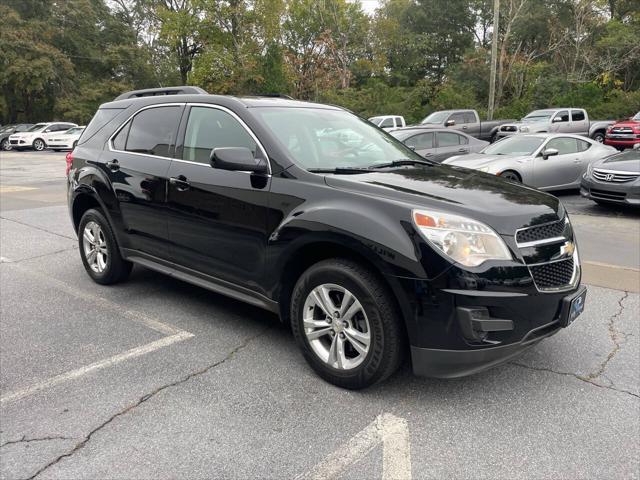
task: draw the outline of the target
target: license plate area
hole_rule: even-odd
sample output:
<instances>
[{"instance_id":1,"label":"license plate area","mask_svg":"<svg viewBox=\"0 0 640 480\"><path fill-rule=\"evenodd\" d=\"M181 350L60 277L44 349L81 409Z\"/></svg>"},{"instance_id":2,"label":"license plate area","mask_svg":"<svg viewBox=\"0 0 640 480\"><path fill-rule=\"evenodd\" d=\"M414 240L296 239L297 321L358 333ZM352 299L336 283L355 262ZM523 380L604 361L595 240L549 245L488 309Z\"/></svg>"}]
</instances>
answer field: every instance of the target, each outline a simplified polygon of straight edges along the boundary
<instances>
[{"instance_id":1,"label":"license plate area","mask_svg":"<svg viewBox=\"0 0 640 480\"><path fill-rule=\"evenodd\" d=\"M561 327L565 328L569 326L579 315L583 313L585 306L587 292L587 288L585 286L581 286L577 292L569 296L565 297L562 301L562 308L559 322Z\"/></svg>"}]
</instances>

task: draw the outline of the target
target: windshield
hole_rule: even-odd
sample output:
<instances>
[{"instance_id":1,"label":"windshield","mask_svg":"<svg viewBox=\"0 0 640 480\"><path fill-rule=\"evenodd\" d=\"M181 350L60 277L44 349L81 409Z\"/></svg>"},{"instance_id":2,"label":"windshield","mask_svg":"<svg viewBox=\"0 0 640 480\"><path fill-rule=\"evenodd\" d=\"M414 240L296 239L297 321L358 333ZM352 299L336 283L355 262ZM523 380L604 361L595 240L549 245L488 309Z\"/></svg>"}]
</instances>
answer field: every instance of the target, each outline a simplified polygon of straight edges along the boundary
<instances>
[{"instance_id":1,"label":"windshield","mask_svg":"<svg viewBox=\"0 0 640 480\"><path fill-rule=\"evenodd\" d=\"M300 166L307 169L364 168L404 159L415 160L424 163L424 159L383 131L364 120L346 111L315 108L280 108L264 107L255 109L256 114Z\"/></svg>"},{"instance_id":2,"label":"windshield","mask_svg":"<svg viewBox=\"0 0 640 480\"><path fill-rule=\"evenodd\" d=\"M28 132L36 132L46 128L47 124L37 124L26 131Z\"/></svg>"},{"instance_id":3,"label":"windshield","mask_svg":"<svg viewBox=\"0 0 640 480\"><path fill-rule=\"evenodd\" d=\"M532 155L546 139L538 137L514 136L512 137L508 137L485 148L482 152L483 154L496 155Z\"/></svg>"},{"instance_id":4,"label":"windshield","mask_svg":"<svg viewBox=\"0 0 640 480\"><path fill-rule=\"evenodd\" d=\"M423 124L443 124L450 114L450 112L442 111L444 112L435 112L431 114L425 118L419 123Z\"/></svg>"},{"instance_id":5,"label":"windshield","mask_svg":"<svg viewBox=\"0 0 640 480\"><path fill-rule=\"evenodd\" d=\"M555 112L554 110L538 110L530 113L521 120L524 122L536 122L549 121Z\"/></svg>"},{"instance_id":6,"label":"windshield","mask_svg":"<svg viewBox=\"0 0 640 480\"><path fill-rule=\"evenodd\" d=\"M3 133L12 130L14 127L14 125L5 125L4 127L0 127L0 133Z\"/></svg>"},{"instance_id":7,"label":"windshield","mask_svg":"<svg viewBox=\"0 0 640 480\"><path fill-rule=\"evenodd\" d=\"M376 117L372 117L368 119L368 120L376 125L380 125L379 124L382 120L385 117L378 116Z\"/></svg>"},{"instance_id":8,"label":"windshield","mask_svg":"<svg viewBox=\"0 0 640 480\"><path fill-rule=\"evenodd\" d=\"M640 121L640 112L638 112L632 119L632 120L636 121Z\"/></svg>"}]
</instances>

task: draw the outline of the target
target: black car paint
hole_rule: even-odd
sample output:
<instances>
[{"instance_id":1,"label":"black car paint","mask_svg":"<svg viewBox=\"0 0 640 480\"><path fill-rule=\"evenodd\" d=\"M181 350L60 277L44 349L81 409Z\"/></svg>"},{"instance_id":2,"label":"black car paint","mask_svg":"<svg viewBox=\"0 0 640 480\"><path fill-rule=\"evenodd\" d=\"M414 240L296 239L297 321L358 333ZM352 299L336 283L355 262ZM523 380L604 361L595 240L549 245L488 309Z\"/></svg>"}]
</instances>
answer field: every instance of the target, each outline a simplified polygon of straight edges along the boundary
<instances>
[{"instance_id":1,"label":"black car paint","mask_svg":"<svg viewBox=\"0 0 640 480\"><path fill-rule=\"evenodd\" d=\"M244 99L207 95L180 95L116 101L104 106L122 110L89 137L82 137L73 153L73 166L69 176L68 195L71 217L77 230L80 214L87 205L100 205L110 222L125 258L278 313L287 321L290 274L307 259L325 249L369 263L383 277L394 294L406 325L416 372L443 377L468 374L505 359L559 329L558 320L562 299L579 289L579 277L575 285L556 294L537 291L524 260L527 256L544 261L557 257L559 247L518 249L514 236L516 230L565 218L564 209L556 197L479 172L448 166L405 166L352 175L318 175L299 167L250 110L269 106L310 107L307 103L275 99ZM271 175L225 171L177 160L111 151L106 142L140 108L167 103L219 105L234 112L259 139L270 161ZM514 258L508 261L488 261L476 268L463 268L442 256L416 231L411 218L412 208L424 208L466 215L491 226L504 239ZM491 333L491 344L471 342L462 333L455 311L460 306L486 307L492 316L514 320L514 330ZM183 176L190 186L183 192L168 179ZM313 108L337 108L312 104ZM531 334L541 328L543 335ZM457 360L450 362L451 350ZM435 365L432 369L420 359Z\"/></svg>"}]
</instances>

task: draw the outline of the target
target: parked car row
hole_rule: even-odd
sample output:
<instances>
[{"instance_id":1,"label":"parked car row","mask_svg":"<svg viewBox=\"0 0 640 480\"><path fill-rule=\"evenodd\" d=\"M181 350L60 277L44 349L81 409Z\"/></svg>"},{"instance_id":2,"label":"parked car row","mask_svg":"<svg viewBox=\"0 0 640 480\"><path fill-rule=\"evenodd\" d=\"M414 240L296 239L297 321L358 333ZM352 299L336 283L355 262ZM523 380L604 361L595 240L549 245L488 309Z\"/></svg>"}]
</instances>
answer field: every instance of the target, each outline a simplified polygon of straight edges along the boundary
<instances>
[{"instance_id":1,"label":"parked car row","mask_svg":"<svg viewBox=\"0 0 640 480\"><path fill-rule=\"evenodd\" d=\"M46 123L6 125L0 129L0 150L6 151L14 149L17 150L32 149L36 151L41 151L47 148L54 150L71 149L75 148L76 144L85 127L74 123L64 122L50 122Z\"/></svg>"}]
</instances>

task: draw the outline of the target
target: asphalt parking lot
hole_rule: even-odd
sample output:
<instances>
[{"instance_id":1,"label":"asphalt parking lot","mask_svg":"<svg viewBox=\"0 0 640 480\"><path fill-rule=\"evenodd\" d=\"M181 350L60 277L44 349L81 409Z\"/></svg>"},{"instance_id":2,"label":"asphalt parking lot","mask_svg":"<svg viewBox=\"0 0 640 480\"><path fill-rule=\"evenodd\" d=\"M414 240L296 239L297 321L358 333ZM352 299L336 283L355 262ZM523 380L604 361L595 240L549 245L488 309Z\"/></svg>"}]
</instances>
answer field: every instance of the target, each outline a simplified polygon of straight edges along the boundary
<instances>
[{"instance_id":1,"label":"asphalt parking lot","mask_svg":"<svg viewBox=\"0 0 640 480\"><path fill-rule=\"evenodd\" d=\"M560 195L575 225L589 290L586 311L571 327L542 342L511 363L471 377L453 380L415 379L407 367L382 385L360 392L341 390L322 381L307 367L290 334L272 314L135 266L129 282L106 288L92 283L82 268L67 211L64 187L64 154L0 152L0 476L7 479L146 478L535 478L640 478L640 216L634 211L598 207L568 191Z\"/></svg>"}]
</instances>

